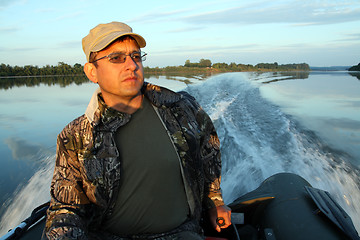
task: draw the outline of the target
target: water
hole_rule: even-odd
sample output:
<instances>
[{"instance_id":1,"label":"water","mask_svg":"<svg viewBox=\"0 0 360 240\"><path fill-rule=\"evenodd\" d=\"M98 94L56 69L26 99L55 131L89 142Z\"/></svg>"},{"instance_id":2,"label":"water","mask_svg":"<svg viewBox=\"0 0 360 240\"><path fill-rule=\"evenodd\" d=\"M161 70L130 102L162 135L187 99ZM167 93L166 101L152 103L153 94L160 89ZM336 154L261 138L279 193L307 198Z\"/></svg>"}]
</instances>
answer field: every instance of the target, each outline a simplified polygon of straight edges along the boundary
<instances>
[{"instance_id":1,"label":"water","mask_svg":"<svg viewBox=\"0 0 360 240\"><path fill-rule=\"evenodd\" d=\"M176 90L185 89L195 96L213 120L220 138L223 161L223 177L222 186L225 200L228 204L240 195L256 188L266 178L278 172L292 172L301 175L315 187L329 191L352 218L357 230L360 231L360 206L356 203L360 202L359 168L360 164L360 82L357 78L346 73L336 73L286 74L231 73L216 75L204 81L198 78L180 77L168 78L162 77L145 79ZM0 235L17 224L29 214L32 208L49 199L49 185L52 174L55 154L55 139L57 134L70 120L82 114L92 93L96 86L92 84L83 84L64 87L54 86L18 87L7 90L0 90L0 140L0 150L2 157L0 188L3 198L0 212L3 216L0 223Z\"/></svg>"}]
</instances>

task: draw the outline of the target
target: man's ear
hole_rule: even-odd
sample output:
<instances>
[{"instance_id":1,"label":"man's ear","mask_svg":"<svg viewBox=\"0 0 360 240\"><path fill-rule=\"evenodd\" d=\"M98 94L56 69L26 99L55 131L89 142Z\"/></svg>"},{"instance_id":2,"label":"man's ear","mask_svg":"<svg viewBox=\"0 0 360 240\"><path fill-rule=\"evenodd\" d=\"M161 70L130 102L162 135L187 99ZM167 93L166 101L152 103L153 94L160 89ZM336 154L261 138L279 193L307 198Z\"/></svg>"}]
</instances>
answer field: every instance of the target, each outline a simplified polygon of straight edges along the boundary
<instances>
[{"instance_id":1,"label":"man's ear","mask_svg":"<svg viewBox=\"0 0 360 240\"><path fill-rule=\"evenodd\" d=\"M95 83L98 83L97 77L97 73L95 65L91 63L87 62L88 63L85 63L84 67L84 71L89 80Z\"/></svg>"}]
</instances>

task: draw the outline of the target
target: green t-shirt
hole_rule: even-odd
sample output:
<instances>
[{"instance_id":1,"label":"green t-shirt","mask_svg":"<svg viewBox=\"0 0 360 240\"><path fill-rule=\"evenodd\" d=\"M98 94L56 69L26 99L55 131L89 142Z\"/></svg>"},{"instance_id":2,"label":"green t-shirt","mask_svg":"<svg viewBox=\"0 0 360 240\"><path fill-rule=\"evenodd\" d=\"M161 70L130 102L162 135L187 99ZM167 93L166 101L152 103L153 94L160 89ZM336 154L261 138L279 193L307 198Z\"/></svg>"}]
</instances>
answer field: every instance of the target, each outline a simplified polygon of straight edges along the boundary
<instances>
[{"instance_id":1,"label":"green t-shirt","mask_svg":"<svg viewBox=\"0 0 360 240\"><path fill-rule=\"evenodd\" d=\"M148 100L144 98L142 107L133 114L130 122L124 126L119 128L115 137L116 144L120 152L121 164L121 175L120 190L113 214L111 218L106 220L104 226L106 230L114 234L123 235L147 233L159 233L169 231L177 227L187 219L189 213L189 209L180 168L180 163L177 154L163 125L157 114Z\"/></svg>"}]
</instances>

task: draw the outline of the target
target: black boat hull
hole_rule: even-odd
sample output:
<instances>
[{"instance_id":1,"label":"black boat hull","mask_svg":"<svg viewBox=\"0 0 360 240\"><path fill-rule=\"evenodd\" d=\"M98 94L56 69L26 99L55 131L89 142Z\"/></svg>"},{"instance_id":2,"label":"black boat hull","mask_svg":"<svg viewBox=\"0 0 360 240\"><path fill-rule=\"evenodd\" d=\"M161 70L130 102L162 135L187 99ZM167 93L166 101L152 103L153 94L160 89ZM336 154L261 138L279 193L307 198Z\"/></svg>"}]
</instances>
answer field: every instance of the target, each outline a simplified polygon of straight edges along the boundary
<instances>
[{"instance_id":1,"label":"black boat hull","mask_svg":"<svg viewBox=\"0 0 360 240\"><path fill-rule=\"evenodd\" d=\"M296 174L288 173L280 173L272 176L265 180L257 189L242 196L229 205L234 213L242 213L244 217L242 224L234 224L220 233L215 232L208 223L204 222L203 226L205 230L206 236L229 239L254 240L260 239L269 240L298 240L303 239L312 240L325 239L329 240L342 239L360 239L351 219L346 213L331 197L327 192L314 188L304 179ZM44 217L25 230L6 238L0 238L0 240L7 239L40 239L45 223L44 213L46 209L46 205L37 212Z\"/></svg>"}]
</instances>

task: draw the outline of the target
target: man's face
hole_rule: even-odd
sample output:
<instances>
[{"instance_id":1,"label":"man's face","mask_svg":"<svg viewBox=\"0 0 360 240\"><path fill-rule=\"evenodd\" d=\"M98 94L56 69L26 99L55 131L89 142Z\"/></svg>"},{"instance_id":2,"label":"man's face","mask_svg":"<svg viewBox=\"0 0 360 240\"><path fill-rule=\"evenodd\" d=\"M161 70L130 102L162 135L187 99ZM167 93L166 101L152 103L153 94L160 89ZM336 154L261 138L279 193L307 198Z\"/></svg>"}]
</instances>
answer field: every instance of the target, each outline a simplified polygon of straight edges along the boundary
<instances>
[{"instance_id":1,"label":"man's face","mask_svg":"<svg viewBox=\"0 0 360 240\"><path fill-rule=\"evenodd\" d=\"M107 58L97 61L97 66L95 70L95 77L92 81L97 83L100 87L105 100L118 101L127 101L141 94L140 90L141 90L144 80L143 67L142 62L136 62L128 55L124 63L110 63ZM135 40L127 38L120 42L118 40L104 50L100 51L97 55L96 59L106 56L112 53L121 53L130 54L134 52L139 52L140 50Z\"/></svg>"}]
</instances>

